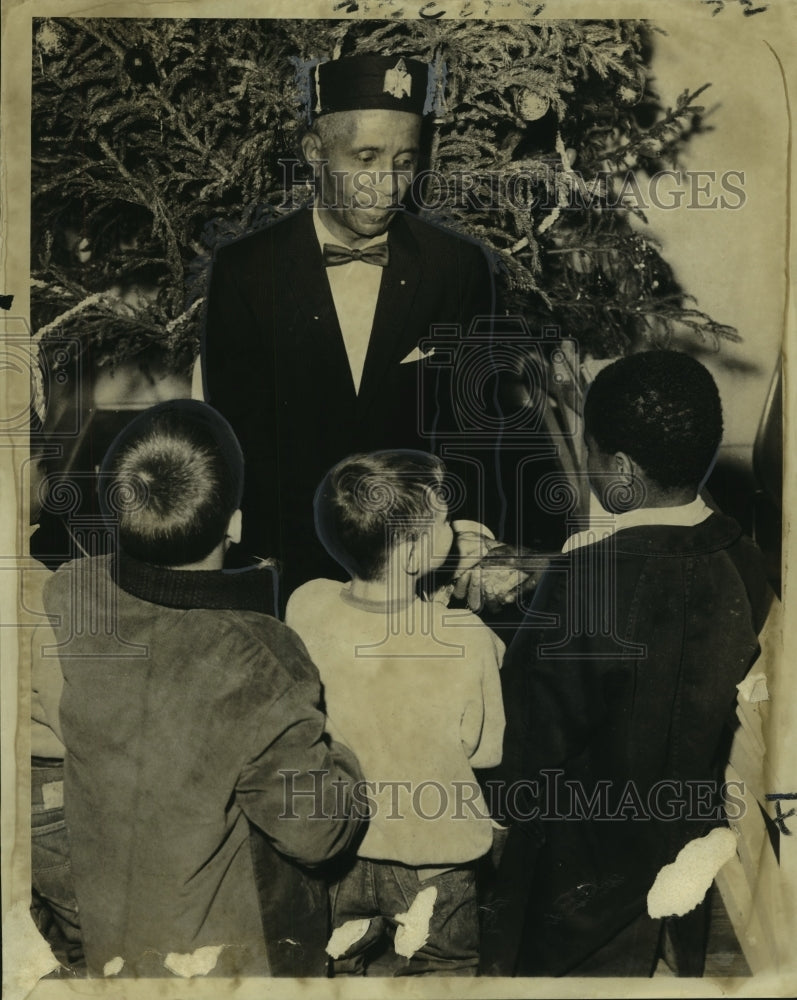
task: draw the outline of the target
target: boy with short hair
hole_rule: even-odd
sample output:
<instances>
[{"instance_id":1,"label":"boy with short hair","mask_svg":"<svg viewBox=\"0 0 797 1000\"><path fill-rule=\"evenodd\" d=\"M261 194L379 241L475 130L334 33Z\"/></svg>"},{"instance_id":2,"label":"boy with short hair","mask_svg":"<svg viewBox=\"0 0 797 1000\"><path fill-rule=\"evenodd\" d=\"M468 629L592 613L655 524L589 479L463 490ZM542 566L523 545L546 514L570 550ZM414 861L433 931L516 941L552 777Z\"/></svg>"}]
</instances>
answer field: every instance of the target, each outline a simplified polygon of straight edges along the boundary
<instances>
[{"instance_id":1,"label":"boy with short hair","mask_svg":"<svg viewBox=\"0 0 797 1000\"><path fill-rule=\"evenodd\" d=\"M77 560L59 569L45 587L44 605L54 624L64 684L59 717L66 749L65 804L74 878L89 970L94 975L164 976L184 969L186 957L199 951L205 969L221 975L323 975L326 916L322 883L305 875L295 862L317 866L349 845L361 825L350 813L352 784L361 774L350 752L325 738L318 673L294 633L265 612L274 605L269 572L222 572L224 551L239 538L243 456L229 425L206 404L179 399L154 407L134 419L112 444L101 472L101 496L108 523L118 525L118 551L112 555ZM286 773L294 798L286 804Z\"/></svg>"},{"instance_id":2,"label":"boy with short hair","mask_svg":"<svg viewBox=\"0 0 797 1000\"><path fill-rule=\"evenodd\" d=\"M495 766L500 760L504 720L498 673L504 645L471 611L449 611L444 604L420 598L418 589L447 558L453 538L445 496L444 465L432 455L413 451L385 451L347 458L328 473L315 495L316 526L325 547L352 577L348 584L319 578L300 587L289 600L285 621L299 633L322 674L329 732L356 752L365 773L365 797L373 804L370 823L353 865L331 889L333 934L328 947L338 973L363 973L371 946L392 935L397 956L396 974L475 974L478 957L478 924L474 863L492 847L492 823L472 768Z\"/></svg>"},{"instance_id":3,"label":"boy with short hair","mask_svg":"<svg viewBox=\"0 0 797 1000\"><path fill-rule=\"evenodd\" d=\"M673 963L679 975L702 975L706 928L701 911L663 923L648 916L645 900L658 871L688 843L723 822L722 781L733 726L736 689L758 654L758 636L771 598L760 552L732 519L710 509L699 494L722 439L722 411L718 390L708 370L690 356L672 351L650 351L626 357L601 370L587 393L584 414L590 484L608 513L589 530L571 536L538 587L529 616L508 651L503 675L507 722L502 771L507 784L507 813L515 819L502 861L500 905L508 923L491 936L485 971L523 975L652 975L666 932Z\"/></svg>"}]
</instances>

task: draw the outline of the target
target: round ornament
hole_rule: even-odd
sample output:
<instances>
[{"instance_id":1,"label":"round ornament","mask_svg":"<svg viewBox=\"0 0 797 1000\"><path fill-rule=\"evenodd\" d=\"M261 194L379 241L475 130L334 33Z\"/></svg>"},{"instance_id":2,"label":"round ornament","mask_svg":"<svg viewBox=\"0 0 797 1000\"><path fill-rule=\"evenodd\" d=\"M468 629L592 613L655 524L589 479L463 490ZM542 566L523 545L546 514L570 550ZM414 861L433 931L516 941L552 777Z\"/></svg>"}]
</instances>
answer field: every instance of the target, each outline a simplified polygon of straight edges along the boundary
<instances>
[{"instance_id":1,"label":"round ornament","mask_svg":"<svg viewBox=\"0 0 797 1000\"><path fill-rule=\"evenodd\" d=\"M549 99L545 97L535 93L527 88L521 88L516 94L515 99L516 109L519 116L526 121L536 121L543 117L548 112L550 105Z\"/></svg>"}]
</instances>

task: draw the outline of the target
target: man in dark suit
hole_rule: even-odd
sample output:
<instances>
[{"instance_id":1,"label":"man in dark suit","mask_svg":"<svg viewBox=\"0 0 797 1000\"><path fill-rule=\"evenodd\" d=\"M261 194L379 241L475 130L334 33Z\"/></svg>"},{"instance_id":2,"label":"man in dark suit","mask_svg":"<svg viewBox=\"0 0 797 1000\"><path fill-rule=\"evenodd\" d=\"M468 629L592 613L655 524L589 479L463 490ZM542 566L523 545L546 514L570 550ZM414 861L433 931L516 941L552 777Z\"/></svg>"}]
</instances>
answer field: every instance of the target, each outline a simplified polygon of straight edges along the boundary
<instances>
[{"instance_id":1,"label":"man in dark suit","mask_svg":"<svg viewBox=\"0 0 797 1000\"><path fill-rule=\"evenodd\" d=\"M452 377L458 352L431 351L424 343L437 325L467 333L474 316L491 316L496 308L488 258L476 242L414 217L404 205L419 158L422 119L428 88L428 67L408 58L359 56L321 64L315 72L315 122L301 145L317 176L317 200L273 225L219 248L213 261L202 355L205 398L229 419L247 457L243 548L254 555L278 557L283 566L283 596L309 577L338 574L314 535L312 500L317 485L331 466L353 452L400 447L439 450L441 439L457 437ZM453 466L466 482L471 516L484 519L484 481L477 457Z\"/></svg>"}]
</instances>

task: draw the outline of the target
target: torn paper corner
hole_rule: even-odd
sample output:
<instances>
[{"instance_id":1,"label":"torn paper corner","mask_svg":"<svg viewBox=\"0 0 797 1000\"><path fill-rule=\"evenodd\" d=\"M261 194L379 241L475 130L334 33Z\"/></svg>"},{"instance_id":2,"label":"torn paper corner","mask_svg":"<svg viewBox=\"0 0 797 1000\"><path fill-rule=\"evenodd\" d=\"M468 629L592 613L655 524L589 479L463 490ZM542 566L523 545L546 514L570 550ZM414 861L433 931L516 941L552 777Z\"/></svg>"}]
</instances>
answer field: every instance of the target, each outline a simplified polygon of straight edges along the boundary
<instances>
[{"instance_id":1,"label":"torn paper corner","mask_svg":"<svg viewBox=\"0 0 797 1000\"><path fill-rule=\"evenodd\" d=\"M407 912L396 914L395 918L399 925L396 931L394 943L395 952L398 956L409 958L428 941L430 921L437 896L437 887L429 886L418 893Z\"/></svg>"},{"instance_id":2,"label":"torn paper corner","mask_svg":"<svg viewBox=\"0 0 797 1000\"><path fill-rule=\"evenodd\" d=\"M201 947L192 953L183 954L173 953L168 953L163 961L167 970L184 978L190 978L196 976L205 976L214 969L224 945Z\"/></svg>"},{"instance_id":3,"label":"torn paper corner","mask_svg":"<svg viewBox=\"0 0 797 1000\"><path fill-rule=\"evenodd\" d=\"M106 962L103 967L103 977L110 977L118 975L121 971L124 965L124 959L120 956L118 956Z\"/></svg>"},{"instance_id":4,"label":"torn paper corner","mask_svg":"<svg viewBox=\"0 0 797 1000\"><path fill-rule=\"evenodd\" d=\"M682 848L674 862L663 867L659 872L647 896L647 907L649 916L655 919L663 917L684 915L700 904L718 872L736 853L736 835L727 827L713 829L708 835L691 841Z\"/></svg>"},{"instance_id":5,"label":"torn paper corner","mask_svg":"<svg viewBox=\"0 0 797 1000\"><path fill-rule=\"evenodd\" d=\"M2 925L3 951L7 959L3 964L2 993L4 1000L25 1000L41 978L58 969L60 965L47 942L41 935L31 917L27 900L19 900L7 912Z\"/></svg>"},{"instance_id":6,"label":"torn paper corner","mask_svg":"<svg viewBox=\"0 0 797 1000\"><path fill-rule=\"evenodd\" d=\"M748 675L741 683L737 685L739 696L752 703L756 703L769 700L769 695L765 673L757 672Z\"/></svg>"},{"instance_id":7,"label":"torn paper corner","mask_svg":"<svg viewBox=\"0 0 797 1000\"><path fill-rule=\"evenodd\" d=\"M367 931L371 921L367 918L348 921L334 930L326 947L326 952L333 959L337 959L344 955L353 944L361 939Z\"/></svg>"}]
</instances>

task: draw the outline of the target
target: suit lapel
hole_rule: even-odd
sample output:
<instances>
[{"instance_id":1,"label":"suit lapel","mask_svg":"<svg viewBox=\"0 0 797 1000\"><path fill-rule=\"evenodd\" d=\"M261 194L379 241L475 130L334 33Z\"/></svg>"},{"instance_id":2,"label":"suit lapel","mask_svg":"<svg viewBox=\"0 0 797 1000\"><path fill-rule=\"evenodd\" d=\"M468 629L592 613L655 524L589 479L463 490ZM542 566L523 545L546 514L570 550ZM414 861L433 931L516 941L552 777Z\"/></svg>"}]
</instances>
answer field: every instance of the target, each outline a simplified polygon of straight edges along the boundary
<instances>
[{"instance_id":1,"label":"suit lapel","mask_svg":"<svg viewBox=\"0 0 797 1000\"><path fill-rule=\"evenodd\" d=\"M358 398L358 410L362 415L379 392L385 371L391 363L397 364L414 345L418 333L410 328L407 320L421 274L420 250L403 216L399 215L391 224L389 231L390 263L384 270L380 287Z\"/></svg>"},{"instance_id":2,"label":"suit lapel","mask_svg":"<svg viewBox=\"0 0 797 1000\"><path fill-rule=\"evenodd\" d=\"M312 218L310 207L299 210L295 223L285 245L285 259L282 263L282 270L302 320L301 324L282 332L292 337L291 356L303 357L306 364L312 358L318 369L324 372L329 384L340 388L340 395L354 395L354 387L347 355Z\"/></svg>"}]
</instances>

